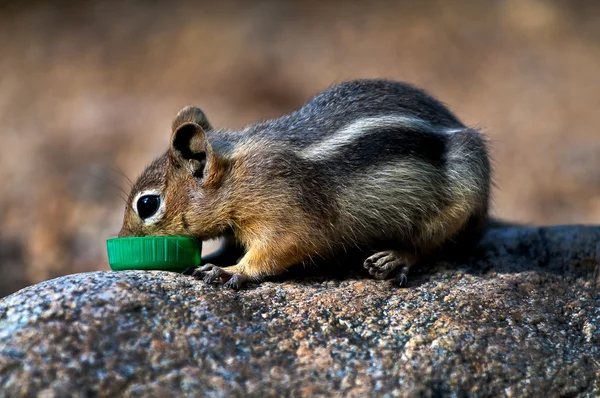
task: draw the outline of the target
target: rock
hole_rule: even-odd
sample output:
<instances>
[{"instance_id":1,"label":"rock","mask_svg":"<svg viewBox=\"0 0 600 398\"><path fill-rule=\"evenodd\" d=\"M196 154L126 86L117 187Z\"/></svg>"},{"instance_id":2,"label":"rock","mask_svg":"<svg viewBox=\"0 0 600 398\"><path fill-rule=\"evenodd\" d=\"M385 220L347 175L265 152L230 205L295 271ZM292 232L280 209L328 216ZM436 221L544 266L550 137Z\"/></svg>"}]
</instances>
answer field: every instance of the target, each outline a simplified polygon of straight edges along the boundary
<instances>
[{"instance_id":1,"label":"rock","mask_svg":"<svg viewBox=\"0 0 600 398\"><path fill-rule=\"evenodd\" d=\"M412 275L407 288L358 277L336 278L316 277L265 283L237 292L225 290L170 272L99 272L71 275L31 286L0 300L0 391L7 396L199 396L366 396L370 394L393 396L600 396L600 299L597 288L600 250L600 228L577 226L497 229L489 231L468 264L440 264Z\"/></svg>"}]
</instances>

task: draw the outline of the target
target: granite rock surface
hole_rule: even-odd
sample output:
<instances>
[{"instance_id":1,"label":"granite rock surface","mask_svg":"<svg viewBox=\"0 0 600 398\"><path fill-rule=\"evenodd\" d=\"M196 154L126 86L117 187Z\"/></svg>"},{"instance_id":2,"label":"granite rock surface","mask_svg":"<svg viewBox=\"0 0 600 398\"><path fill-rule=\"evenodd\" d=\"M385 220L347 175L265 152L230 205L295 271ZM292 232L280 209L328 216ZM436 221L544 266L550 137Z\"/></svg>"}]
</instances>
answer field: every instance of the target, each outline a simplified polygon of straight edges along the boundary
<instances>
[{"instance_id":1,"label":"granite rock surface","mask_svg":"<svg viewBox=\"0 0 600 398\"><path fill-rule=\"evenodd\" d=\"M267 282L235 292L169 272L99 272L70 275L25 288L0 301L0 395L53 397L72 396L357 396L600 396L600 297L598 286L600 228L579 226L503 228L489 231L471 259L462 263L439 263L412 275L407 287L399 288L388 282L367 279L358 274L345 277L321 275Z\"/></svg>"}]
</instances>

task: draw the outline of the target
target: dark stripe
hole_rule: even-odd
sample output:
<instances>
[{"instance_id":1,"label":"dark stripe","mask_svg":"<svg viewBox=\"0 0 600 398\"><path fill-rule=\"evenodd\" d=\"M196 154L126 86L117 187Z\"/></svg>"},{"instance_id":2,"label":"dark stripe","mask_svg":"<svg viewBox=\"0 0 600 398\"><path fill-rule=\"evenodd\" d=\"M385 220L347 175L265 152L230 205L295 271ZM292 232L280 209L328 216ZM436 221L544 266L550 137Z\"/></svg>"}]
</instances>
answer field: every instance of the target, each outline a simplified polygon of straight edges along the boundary
<instances>
[{"instance_id":1,"label":"dark stripe","mask_svg":"<svg viewBox=\"0 0 600 398\"><path fill-rule=\"evenodd\" d=\"M338 147L321 160L315 162L339 173L365 169L377 164L388 163L405 158L417 159L443 168L449 138L447 135L414 129L384 127L367 130L355 139Z\"/></svg>"}]
</instances>

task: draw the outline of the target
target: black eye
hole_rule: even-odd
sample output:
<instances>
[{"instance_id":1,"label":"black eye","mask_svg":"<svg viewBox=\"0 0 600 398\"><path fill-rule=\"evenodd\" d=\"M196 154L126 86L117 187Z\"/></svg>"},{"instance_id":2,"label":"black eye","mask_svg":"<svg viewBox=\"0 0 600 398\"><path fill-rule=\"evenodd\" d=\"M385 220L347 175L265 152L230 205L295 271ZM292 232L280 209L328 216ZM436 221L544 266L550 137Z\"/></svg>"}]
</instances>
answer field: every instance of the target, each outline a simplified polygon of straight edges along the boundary
<instances>
[{"instance_id":1,"label":"black eye","mask_svg":"<svg viewBox=\"0 0 600 398\"><path fill-rule=\"evenodd\" d=\"M154 215L158 211L160 204L160 195L146 195L139 198L136 205L138 214L141 219L144 220Z\"/></svg>"}]
</instances>

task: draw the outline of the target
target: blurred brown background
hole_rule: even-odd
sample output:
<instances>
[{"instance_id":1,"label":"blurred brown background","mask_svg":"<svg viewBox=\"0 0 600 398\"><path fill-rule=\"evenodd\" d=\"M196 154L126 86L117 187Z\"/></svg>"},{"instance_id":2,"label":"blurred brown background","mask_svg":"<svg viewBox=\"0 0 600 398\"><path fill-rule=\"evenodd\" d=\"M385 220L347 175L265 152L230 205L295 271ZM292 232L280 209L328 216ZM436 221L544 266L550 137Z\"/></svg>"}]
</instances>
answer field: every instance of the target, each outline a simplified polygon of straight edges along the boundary
<instances>
[{"instance_id":1,"label":"blurred brown background","mask_svg":"<svg viewBox=\"0 0 600 398\"><path fill-rule=\"evenodd\" d=\"M350 2L286 1L193 2L131 1L27 2L0 5L0 297L31 283L74 272L107 269L104 240L118 233L124 206L118 192L106 179L128 188L118 169L133 178L168 145L170 121L180 106L191 104L201 105L215 126L234 128L262 118L274 117L301 105L306 99L335 82L358 77L387 77L417 83L448 104L466 123L483 128L493 141L496 175L494 214L509 219L540 224L600 222L600 3L595 1L508 1Z\"/></svg>"}]
</instances>

